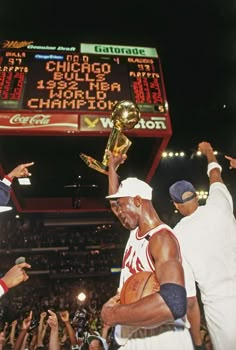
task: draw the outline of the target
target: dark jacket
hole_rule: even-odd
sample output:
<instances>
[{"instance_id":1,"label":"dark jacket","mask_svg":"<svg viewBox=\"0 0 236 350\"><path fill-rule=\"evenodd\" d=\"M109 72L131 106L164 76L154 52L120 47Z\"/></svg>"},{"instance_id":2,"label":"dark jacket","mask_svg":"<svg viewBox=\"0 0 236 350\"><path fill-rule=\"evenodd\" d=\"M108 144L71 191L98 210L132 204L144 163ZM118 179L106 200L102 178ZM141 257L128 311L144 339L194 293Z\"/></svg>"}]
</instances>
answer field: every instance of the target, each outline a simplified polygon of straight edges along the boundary
<instances>
[{"instance_id":1,"label":"dark jacket","mask_svg":"<svg viewBox=\"0 0 236 350\"><path fill-rule=\"evenodd\" d=\"M0 182L0 206L6 206L8 203L10 199L10 193L11 187L7 185L1 181Z\"/></svg>"}]
</instances>

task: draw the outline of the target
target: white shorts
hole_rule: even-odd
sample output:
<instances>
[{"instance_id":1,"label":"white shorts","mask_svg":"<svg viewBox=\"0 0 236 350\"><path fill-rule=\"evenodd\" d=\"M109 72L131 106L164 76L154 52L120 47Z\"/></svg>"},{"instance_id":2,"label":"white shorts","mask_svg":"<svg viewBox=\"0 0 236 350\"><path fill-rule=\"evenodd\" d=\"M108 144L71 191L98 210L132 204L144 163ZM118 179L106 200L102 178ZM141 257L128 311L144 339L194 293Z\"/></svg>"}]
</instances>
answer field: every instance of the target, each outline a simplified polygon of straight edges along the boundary
<instances>
[{"instance_id":1,"label":"white shorts","mask_svg":"<svg viewBox=\"0 0 236 350\"><path fill-rule=\"evenodd\" d=\"M132 333L125 344L118 349L125 350L194 350L192 339L188 328L183 327L167 326L160 326L162 327L147 329L140 329Z\"/></svg>"}]
</instances>

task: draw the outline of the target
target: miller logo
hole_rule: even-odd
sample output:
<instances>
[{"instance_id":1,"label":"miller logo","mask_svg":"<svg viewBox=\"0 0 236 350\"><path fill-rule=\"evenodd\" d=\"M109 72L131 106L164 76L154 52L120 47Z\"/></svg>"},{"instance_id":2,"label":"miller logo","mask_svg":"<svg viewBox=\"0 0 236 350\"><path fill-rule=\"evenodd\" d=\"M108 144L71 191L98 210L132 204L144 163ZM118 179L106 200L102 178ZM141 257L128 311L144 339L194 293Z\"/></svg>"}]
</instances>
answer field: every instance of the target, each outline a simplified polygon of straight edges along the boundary
<instances>
[{"instance_id":1,"label":"miller logo","mask_svg":"<svg viewBox=\"0 0 236 350\"><path fill-rule=\"evenodd\" d=\"M3 48L13 48L18 49L23 47L27 47L29 45L33 44L33 41L11 41L7 40L3 42L2 45Z\"/></svg>"}]
</instances>

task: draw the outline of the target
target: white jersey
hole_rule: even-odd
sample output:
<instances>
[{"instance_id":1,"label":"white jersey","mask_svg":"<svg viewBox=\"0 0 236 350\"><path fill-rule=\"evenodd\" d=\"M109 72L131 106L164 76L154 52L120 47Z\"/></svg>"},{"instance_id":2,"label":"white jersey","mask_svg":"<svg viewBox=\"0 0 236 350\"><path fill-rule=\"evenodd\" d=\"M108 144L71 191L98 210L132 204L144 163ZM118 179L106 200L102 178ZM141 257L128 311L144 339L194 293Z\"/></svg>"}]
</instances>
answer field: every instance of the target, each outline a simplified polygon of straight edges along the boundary
<instances>
[{"instance_id":1,"label":"white jersey","mask_svg":"<svg viewBox=\"0 0 236 350\"><path fill-rule=\"evenodd\" d=\"M185 217L175 226L174 231L178 238L180 245L182 254L191 268L193 276L199 287L207 324L213 345L214 350L236 350L236 222L233 212L233 208L232 197L224 184L217 182L210 186L209 196L204 206L199 206L197 210L191 215Z\"/></svg>"},{"instance_id":2,"label":"white jersey","mask_svg":"<svg viewBox=\"0 0 236 350\"><path fill-rule=\"evenodd\" d=\"M123 326L116 326L115 337L118 343L119 344L124 345L120 348L127 350L157 350L189 350L193 349L193 345L188 327L188 323L185 318L184 319L180 319L159 327L153 328L138 328ZM149 240L154 234L158 234L164 229L169 231L171 235L174 235L172 230L168 225L162 224L151 230L141 237L139 237L139 232L138 228L131 231L126 246L123 257L122 268L119 288L121 289L124 283L131 275L141 271L155 271L154 262L149 251Z\"/></svg>"}]
</instances>

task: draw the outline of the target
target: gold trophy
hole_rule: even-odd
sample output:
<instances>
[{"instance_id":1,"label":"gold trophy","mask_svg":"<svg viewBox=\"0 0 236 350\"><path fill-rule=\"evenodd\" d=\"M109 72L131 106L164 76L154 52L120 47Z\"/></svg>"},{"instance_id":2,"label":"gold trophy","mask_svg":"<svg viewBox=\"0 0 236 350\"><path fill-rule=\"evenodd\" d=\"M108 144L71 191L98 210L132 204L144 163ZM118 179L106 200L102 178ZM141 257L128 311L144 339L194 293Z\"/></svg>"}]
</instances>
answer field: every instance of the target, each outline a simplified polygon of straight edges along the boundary
<instances>
[{"instance_id":1,"label":"gold trophy","mask_svg":"<svg viewBox=\"0 0 236 350\"><path fill-rule=\"evenodd\" d=\"M82 153L80 155L81 159L90 167L98 171L107 175L108 173L108 161L109 163L108 155L106 151L107 150L111 151L114 155L122 154L126 154L127 150L128 150L132 143L123 133L122 131L132 129L140 120L141 114L138 106L131 101L120 101L114 106L112 111L111 118L113 122L113 127L107 143L105 152L103 158L102 162L96 160L91 157L86 155Z\"/></svg>"}]
</instances>

